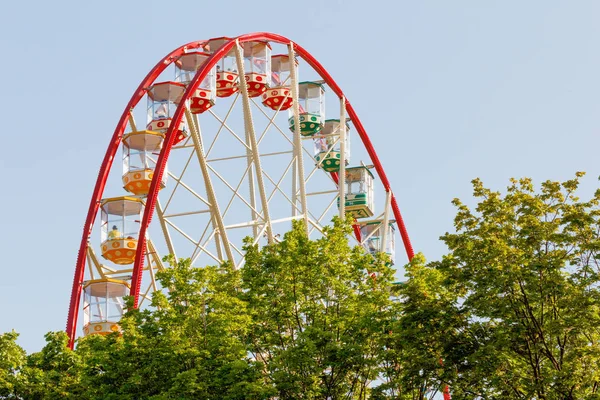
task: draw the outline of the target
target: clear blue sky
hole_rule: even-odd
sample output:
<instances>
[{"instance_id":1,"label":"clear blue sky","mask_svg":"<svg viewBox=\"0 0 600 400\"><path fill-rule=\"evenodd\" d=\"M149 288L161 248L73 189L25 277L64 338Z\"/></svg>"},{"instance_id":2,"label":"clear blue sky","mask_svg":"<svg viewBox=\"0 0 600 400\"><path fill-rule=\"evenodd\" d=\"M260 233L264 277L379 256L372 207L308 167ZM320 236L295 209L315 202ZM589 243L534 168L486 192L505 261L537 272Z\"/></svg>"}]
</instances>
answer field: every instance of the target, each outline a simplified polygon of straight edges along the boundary
<instances>
[{"instance_id":1,"label":"clear blue sky","mask_svg":"<svg viewBox=\"0 0 600 400\"><path fill-rule=\"evenodd\" d=\"M0 161L0 332L14 329L21 333L20 343L30 352L40 349L46 331L64 329L75 260L85 214L102 157L118 119L134 88L159 58L177 46L194 40L259 31L281 33L302 45L324 65L346 93L366 127L391 180L415 248L431 259L439 258L446 250L437 237L452 228L453 197L470 198L470 180L480 176L490 188L504 189L510 177L530 176L536 181L569 179L578 169L588 172L581 195L589 195L597 186L600 119L600 23L600 3L596 1L507 0L371 1L333 0L294 2L272 1L247 2L163 1L102 1L8 2L4 7L0 33L3 127Z\"/></svg>"}]
</instances>

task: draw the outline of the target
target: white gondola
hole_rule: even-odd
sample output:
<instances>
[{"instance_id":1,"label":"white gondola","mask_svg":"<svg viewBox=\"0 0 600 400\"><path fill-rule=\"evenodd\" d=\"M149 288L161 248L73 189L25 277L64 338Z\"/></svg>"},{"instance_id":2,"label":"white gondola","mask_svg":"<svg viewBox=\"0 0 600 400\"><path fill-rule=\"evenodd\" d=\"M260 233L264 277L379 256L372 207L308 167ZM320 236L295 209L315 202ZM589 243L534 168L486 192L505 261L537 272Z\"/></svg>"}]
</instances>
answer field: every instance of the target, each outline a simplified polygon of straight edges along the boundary
<instances>
[{"instance_id":1,"label":"white gondola","mask_svg":"<svg viewBox=\"0 0 600 400\"><path fill-rule=\"evenodd\" d=\"M114 279L104 278L85 282L83 287L84 297L83 314L84 312L84 325L83 330L85 336L96 334L104 335L116 332L120 332L120 328L118 324L124 312L124 296L129 295L129 284L123 281Z\"/></svg>"}]
</instances>

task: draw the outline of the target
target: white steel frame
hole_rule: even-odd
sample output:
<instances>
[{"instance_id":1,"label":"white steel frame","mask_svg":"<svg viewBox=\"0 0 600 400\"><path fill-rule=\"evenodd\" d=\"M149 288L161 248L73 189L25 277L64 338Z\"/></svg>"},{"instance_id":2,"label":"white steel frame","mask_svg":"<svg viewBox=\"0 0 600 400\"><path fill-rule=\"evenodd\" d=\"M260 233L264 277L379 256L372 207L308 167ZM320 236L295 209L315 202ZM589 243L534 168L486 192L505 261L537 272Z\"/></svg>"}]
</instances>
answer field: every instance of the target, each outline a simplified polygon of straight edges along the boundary
<instances>
[{"instance_id":1,"label":"white steel frame","mask_svg":"<svg viewBox=\"0 0 600 400\"><path fill-rule=\"evenodd\" d=\"M200 115L193 115L186 109L185 118L190 137L172 148L169 163L176 158L181 168L167 171L169 181L159 194L155 209L155 224L152 232L148 234L146 258L141 290L142 302L148 299L153 291L160 290L155 274L164 268L159 252L173 255L176 260L189 257L196 266L229 262L235 268L243 267L244 260L240 232L245 232L251 239L250 243L263 245L280 241L280 233L287 231L291 220L301 220L308 235L320 235L332 216L345 217L346 121L346 99L341 97L339 112L340 169L337 184L332 176L319 168L311 149L313 137L302 137L300 131L298 93L298 71L295 61L294 43L288 43L287 50L291 67L289 80L282 84L290 84L290 95L294 101L291 111L295 129L291 132L280 112L265 107L256 99L249 97L246 85L240 85L239 92L226 99L217 98L217 103L229 104L223 117L219 115L225 107L214 107ZM87 258L88 276L92 279L103 277L128 280L132 272L131 267L105 266L97 259L92 246L88 246ZM244 82L244 60L240 44L236 43L234 50L240 82ZM383 227L388 225L391 207L391 192L388 192L382 217ZM220 150L221 140L230 143L231 155ZM184 208L175 205L183 194L189 198ZM133 132L137 130L132 111L129 123ZM196 217L204 221L196 226L188 221ZM388 239L385 232L382 238L384 249ZM341 200L339 210L334 209L339 196ZM140 101L141 115L145 115L145 108ZM275 139L280 147L268 145ZM283 225L285 230L276 230ZM233 179L232 172L238 173Z\"/></svg>"}]
</instances>

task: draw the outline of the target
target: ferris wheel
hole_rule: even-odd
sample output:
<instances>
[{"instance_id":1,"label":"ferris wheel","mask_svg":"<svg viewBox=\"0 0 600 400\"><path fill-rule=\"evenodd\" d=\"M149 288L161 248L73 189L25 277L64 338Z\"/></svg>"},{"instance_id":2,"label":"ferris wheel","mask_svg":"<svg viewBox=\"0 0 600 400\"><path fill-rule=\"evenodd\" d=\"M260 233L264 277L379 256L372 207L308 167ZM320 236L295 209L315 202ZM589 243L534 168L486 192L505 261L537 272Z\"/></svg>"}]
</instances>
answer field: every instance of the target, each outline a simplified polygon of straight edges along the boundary
<instances>
[{"instance_id":1,"label":"ferris wheel","mask_svg":"<svg viewBox=\"0 0 600 400\"><path fill-rule=\"evenodd\" d=\"M293 220L300 220L310 237L318 237L334 215L355 217L353 240L371 253L386 252L394 259L395 238L399 233L409 260L413 257L413 250L389 181L364 127L340 88L319 62L300 46L282 36L270 33L254 33L231 38L223 37L191 42L174 50L158 62L142 81L127 104L110 141L100 169L85 222L75 270L67 324L71 348L77 335L79 313L83 313L83 335L106 334L120 329L118 324L123 312L123 296L132 295L136 307L142 306L159 287L154 274L164 268L162 257L171 253L176 259L189 258L198 266L229 262L238 269L244 265L243 238L250 237L258 246L276 242L290 229ZM122 157L122 169L112 161Z\"/></svg>"}]
</instances>

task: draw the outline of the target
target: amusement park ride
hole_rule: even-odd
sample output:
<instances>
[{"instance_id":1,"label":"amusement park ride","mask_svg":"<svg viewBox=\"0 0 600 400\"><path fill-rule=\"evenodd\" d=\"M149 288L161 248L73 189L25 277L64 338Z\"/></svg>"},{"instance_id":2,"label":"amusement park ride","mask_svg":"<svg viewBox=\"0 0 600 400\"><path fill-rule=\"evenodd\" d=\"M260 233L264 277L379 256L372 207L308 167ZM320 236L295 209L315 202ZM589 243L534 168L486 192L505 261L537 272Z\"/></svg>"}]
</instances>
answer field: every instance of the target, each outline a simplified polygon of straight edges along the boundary
<instances>
[{"instance_id":1,"label":"amusement park ride","mask_svg":"<svg viewBox=\"0 0 600 400\"><path fill-rule=\"evenodd\" d=\"M318 237L334 215L355 217L354 240L369 252L387 252L393 259L396 230L400 233L408 259L413 258L413 250L389 181L364 127L340 88L319 62L300 46L284 37L269 33L255 33L232 38L223 37L189 43L176 49L159 61L138 86L120 118L102 163L85 222L73 283L67 326L71 348L77 335L78 315L83 310L83 335L104 334L120 330L119 321L123 313L123 296L131 295L137 308L154 292L161 289L154 274L163 268L162 255L173 254L176 259L190 257L194 265L217 264L228 260L237 268L243 267L242 239L249 236L259 245L276 242L290 228L292 220L301 220L310 237ZM350 161L350 136L355 134L362 160ZM111 168L120 148L124 169ZM325 112L326 97L332 104L330 115ZM100 210L100 222L95 221Z\"/></svg>"}]
</instances>

